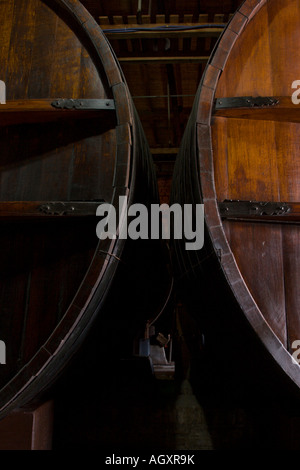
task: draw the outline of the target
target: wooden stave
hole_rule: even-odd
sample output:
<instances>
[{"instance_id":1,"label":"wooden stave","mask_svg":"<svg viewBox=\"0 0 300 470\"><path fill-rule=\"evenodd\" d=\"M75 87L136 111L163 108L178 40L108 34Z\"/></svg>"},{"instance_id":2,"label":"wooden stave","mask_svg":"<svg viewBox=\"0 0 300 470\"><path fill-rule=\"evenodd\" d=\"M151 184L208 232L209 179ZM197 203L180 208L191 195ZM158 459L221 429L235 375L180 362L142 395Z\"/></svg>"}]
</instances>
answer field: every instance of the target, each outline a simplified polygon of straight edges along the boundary
<instances>
[{"instance_id":1,"label":"wooden stave","mask_svg":"<svg viewBox=\"0 0 300 470\"><path fill-rule=\"evenodd\" d=\"M244 357L247 367L252 360L251 355L257 359L257 368L249 378L252 382L255 373L260 377L262 390L264 379L267 383L266 387L271 387L262 368L268 368L269 375L275 382L281 374L282 390L289 390L297 399L300 382L299 366L268 323L248 287L240 271L223 226L217 199L214 176L214 164L211 128L212 124L212 115L218 82L236 41L253 18L267 2L263 0L245 0L232 18L217 42L209 60L198 88L190 117L176 161L171 193L171 203L203 203L205 210L205 243L200 252L186 252L181 241L172 240L172 258L174 262L177 286L190 312L205 330L211 335L224 328L233 342L232 329L220 314L224 309L228 314L228 322L236 322L245 338L245 343L259 351L257 355L252 348L251 354L245 353ZM222 300L208 299L207 290L212 294L212 287L216 283L223 295ZM241 373L241 361L236 357L231 367ZM191 175L194 171L198 176L190 191ZM279 382L276 387L280 389ZM229 348L234 348L234 343ZM200 287L203 282L204 288Z\"/></svg>"},{"instance_id":2,"label":"wooden stave","mask_svg":"<svg viewBox=\"0 0 300 470\"><path fill-rule=\"evenodd\" d=\"M47 340L31 359L0 391L1 400L0 419L15 409L26 405L47 391L71 360L86 338L92 326L102 310L110 290L126 245L126 241L118 239L99 241L92 263L76 295L64 316ZM77 0L45 1L45 3L63 8L84 32L88 41L92 44L95 54L103 65L104 69L110 65L108 80L111 94L116 102L117 124L121 129L123 125L129 129L128 141L119 145L119 153L121 157L125 150L128 156L127 166L120 164L116 170L118 177L111 203L118 208L118 196L128 196L128 205L136 201L140 202L140 196L144 199L145 203L158 202L158 193L155 178L154 168L150 159L149 151L146 147L146 159L140 147L141 143L145 146L145 140L139 119L135 112L125 80L108 42L96 23L82 5ZM136 193L135 185L139 179L146 180L149 184L143 188L144 192L140 195Z\"/></svg>"}]
</instances>

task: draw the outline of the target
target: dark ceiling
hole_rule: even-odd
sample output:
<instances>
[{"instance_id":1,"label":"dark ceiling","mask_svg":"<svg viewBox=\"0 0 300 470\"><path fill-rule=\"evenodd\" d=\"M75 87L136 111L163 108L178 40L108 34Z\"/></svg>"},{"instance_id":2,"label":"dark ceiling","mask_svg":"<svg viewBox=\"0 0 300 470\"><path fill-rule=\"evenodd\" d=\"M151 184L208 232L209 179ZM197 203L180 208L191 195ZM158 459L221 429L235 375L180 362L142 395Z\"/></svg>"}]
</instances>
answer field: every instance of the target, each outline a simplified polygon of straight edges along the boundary
<instances>
[{"instance_id":1,"label":"dark ceiling","mask_svg":"<svg viewBox=\"0 0 300 470\"><path fill-rule=\"evenodd\" d=\"M174 162L191 109L196 91L208 59L217 40L224 27L242 1L238 0L190 0L186 1L180 0L125 0L117 1L81 0L100 25L111 44L121 65L157 166L159 178L166 181L170 179Z\"/></svg>"}]
</instances>

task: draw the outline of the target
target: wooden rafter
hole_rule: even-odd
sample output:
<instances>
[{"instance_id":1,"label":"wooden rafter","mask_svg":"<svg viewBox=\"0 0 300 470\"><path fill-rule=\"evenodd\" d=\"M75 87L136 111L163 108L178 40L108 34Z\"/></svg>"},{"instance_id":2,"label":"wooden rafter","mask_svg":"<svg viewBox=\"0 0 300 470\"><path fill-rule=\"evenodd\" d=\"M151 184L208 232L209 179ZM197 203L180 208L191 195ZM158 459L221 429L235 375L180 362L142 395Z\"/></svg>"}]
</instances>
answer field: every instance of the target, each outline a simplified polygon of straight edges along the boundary
<instances>
[{"instance_id":1,"label":"wooden rafter","mask_svg":"<svg viewBox=\"0 0 300 470\"><path fill-rule=\"evenodd\" d=\"M150 56L142 56L138 57L119 57L119 63L142 63L146 64L155 63L165 64L188 63L207 63L209 56L159 56L161 57L155 56L156 57Z\"/></svg>"},{"instance_id":2,"label":"wooden rafter","mask_svg":"<svg viewBox=\"0 0 300 470\"><path fill-rule=\"evenodd\" d=\"M225 24L223 24L219 27L203 27L199 28L196 24L190 24L192 23L182 25L176 24L156 24L140 25L136 24L118 25L103 25L102 29L108 39L117 39L121 40L125 39L148 38L178 38L205 37L218 37L224 29Z\"/></svg>"}]
</instances>

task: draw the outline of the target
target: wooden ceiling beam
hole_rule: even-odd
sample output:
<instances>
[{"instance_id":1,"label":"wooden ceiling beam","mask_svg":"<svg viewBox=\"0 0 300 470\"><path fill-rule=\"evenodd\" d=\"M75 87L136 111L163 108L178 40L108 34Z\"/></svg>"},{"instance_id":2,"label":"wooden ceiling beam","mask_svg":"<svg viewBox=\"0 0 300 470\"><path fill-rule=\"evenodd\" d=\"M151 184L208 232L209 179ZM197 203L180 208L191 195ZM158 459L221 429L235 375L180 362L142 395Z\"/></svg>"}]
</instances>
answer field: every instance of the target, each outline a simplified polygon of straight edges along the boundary
<instances>
[{"instance_id":1,"label":"wooden ceiling beam","mask_svg":"<svg viewBox=\"0 0 300 470\"><path fill-rule=\"evenodd\" d=\"M210 27L196 28L194 23L182 24L164 24L160 25L156 23L152 24L138 25L139 24L127 25L122 24L120 25L100 25L104 33L109 40L120 40L154 38L193 38L202 37L219 37L225 26L225 24L219 27ZM176 27L183 26L181 27L193 28L191 29L172 29L171 26ZM158 29L159 26L163 26L165 29ZM132 29L136 29L136 31L132 31Z\"/></svg>"},{"instance_id":2,"label":"wooden ceiling beam","mask_svg":"<svg viewBox=\"0 0 300 470\"><path fill-rule=\"evenodd\" d=\"M209 60L209 56L167 56L159 57L151 56L147 57L141 56L139 57L118 57L118 61L121 63L125 63L148 64L153 64L157 63L162 64L189 63L205 63Z\"/></svg>"}]
</instances>

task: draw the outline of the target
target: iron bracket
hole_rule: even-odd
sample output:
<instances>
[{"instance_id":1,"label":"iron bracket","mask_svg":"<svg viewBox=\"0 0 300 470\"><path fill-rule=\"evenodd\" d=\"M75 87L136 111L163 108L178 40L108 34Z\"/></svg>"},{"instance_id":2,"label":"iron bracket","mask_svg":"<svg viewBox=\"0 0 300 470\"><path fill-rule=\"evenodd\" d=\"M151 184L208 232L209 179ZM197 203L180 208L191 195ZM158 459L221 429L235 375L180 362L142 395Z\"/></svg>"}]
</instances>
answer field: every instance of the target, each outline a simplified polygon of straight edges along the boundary
<instances>
[{"instance_id":1,"label":"iron bracket","mask_svg":"<svg viewBox=\"0 0 300 470\"><path fill-rule=\"evenodd\" d=\"M239 218L253 216L279 216L290 212L291 208L287 203L281 202L264 202L250 201L230 200L226 200L219 203L220 214L222 218Z\"/></svg>"},{"instance_id":2,"label":"iron bracket","mask_svg":"<svg viewBox=\"0 0 300 470\"><path fill-rule=\"evenodd\" d=\"M248 96L244 97L235 97L217 98L215 101L215 110L230 108L249 108L256 107L260 108L274 106L279 104L279 99L272 97L255 97Z\"/></svg>"},{"instance_id":3,"label":"iron bracket","mask_svg":"<svg viewBox=\"0 0 300 470\"><path fill-rule=\"evenodd\" d=\"M65 109L86 110L115 110L115 105L114 100L108 99L56 99L50 104L54 107L60 109Z\"/></svg>"},{"instance_id":4,"label":"iron bracket","mask_svg":"<svg viewBox=\"0 0 300 470\"><path fill-rule=\"evenodd\" d=\"M76 201L72 202L66 202L58 201L52 202L47 202L39 206L39 211L47 215L52 216L64 216L68 215L79 216L96 216L96 211L98 206L104 202L100 201L94 202L95 201L81 202Z\"/></svg>"}]
</instances>

